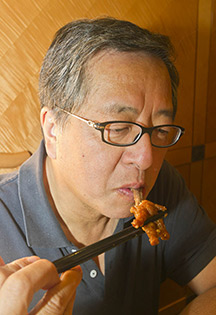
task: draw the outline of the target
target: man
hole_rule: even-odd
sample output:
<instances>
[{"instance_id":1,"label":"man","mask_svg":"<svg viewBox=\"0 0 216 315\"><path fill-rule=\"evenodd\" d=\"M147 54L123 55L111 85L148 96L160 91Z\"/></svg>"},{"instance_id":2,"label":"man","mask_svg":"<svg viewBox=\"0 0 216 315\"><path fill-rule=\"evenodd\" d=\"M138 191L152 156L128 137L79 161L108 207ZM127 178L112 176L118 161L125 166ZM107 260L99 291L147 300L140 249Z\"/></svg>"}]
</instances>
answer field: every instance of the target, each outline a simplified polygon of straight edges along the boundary
<instances>
[{"instance_id":1,"label":"man","mask_svg":"<svg viewBox=\"0 0 216 315\"><path fill-rule=\"evenodd\" d=\"M1 238L1 253L6 262L25 256L35 255L52 261L119 231L131 224L130 209L134 202L132 189L141 190L144 198L166 206L170 215L164 220L171 237L169 241L163 241L156 247L151 246L146 235L132 240L82 264L83 278L77 290L73 314L137 314L143 311L147 314L157 314L160 282L169 277L182 285L188 284L197 295L203 294L202 304L210 307L216 284L215 268L216 238L215 224L211 221L188 190L179 174L164 160L168 147L175 144L183 133L183 128L175 125L173 121L176 114L178 75L172 60L172 46L167 37L144 30L131 23L108 18L92 20L81 20L70 23L58 31L45 57L40 76L41 123L44 139L38 151L22 166L17 174L3 176L1 186L2 210L2 219L0 224ZM199 297L194 303L195 307L199 307ZM33 303L41 298L39 293Z\"/></svg>"}]
</instances>

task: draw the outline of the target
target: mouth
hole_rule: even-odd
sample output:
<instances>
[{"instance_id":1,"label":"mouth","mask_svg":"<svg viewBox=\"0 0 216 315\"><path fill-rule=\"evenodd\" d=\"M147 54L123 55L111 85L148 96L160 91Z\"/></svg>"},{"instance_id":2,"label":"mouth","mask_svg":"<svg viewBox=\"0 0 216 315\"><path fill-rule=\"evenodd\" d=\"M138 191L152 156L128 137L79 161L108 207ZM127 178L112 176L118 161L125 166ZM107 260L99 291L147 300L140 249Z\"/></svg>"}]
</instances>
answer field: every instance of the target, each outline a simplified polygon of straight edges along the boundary
<instances>
[{"instance_id":1,"label":"mouth","mask_svg":"<svg viewBox=\"0 0 216 315\"><path fill-rule=\"evenodd\" d=\"M133 190L139 190L142 194L144 197L145 193L145 188L143 184L142 185L140 184L133 184L131 185L123 186L117 189L118 193L123 197L128 199L129 200L134 202L134 197Z\"/></svg>"}]
</instances>

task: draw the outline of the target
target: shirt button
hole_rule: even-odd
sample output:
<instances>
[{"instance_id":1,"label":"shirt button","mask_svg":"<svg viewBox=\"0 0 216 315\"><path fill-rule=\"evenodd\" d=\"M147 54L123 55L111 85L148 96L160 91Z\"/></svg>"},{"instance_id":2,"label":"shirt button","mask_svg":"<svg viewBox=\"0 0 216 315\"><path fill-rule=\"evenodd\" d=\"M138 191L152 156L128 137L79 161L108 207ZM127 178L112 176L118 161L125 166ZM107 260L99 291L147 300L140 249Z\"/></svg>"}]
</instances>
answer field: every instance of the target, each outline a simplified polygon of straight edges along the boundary
<instances>
[{"instance_id":1,"label":"shirt button","mask_svg":"<svg viewBox=\"0 0 216 315\"><path fill-rule=\"evenodd\" d=\"M92 271L91 269L90 276L91 278L95 278L97 275L97 271L93 269Z\"/></svg>"}]
</instances>

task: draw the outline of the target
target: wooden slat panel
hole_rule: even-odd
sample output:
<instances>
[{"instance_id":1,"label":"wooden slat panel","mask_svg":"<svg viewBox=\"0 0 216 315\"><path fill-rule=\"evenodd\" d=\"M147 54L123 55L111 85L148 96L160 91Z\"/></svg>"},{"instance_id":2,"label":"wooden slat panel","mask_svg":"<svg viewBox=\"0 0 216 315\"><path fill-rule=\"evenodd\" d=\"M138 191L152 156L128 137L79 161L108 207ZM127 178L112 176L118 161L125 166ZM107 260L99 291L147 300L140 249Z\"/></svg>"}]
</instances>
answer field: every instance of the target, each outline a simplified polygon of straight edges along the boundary
<instances>
[{"instance_id":1,"label":"wooden slat panel","mask_svg":"<svg viewBox=\"0 0 216 315\"><path fill-rule=\"evenodd\" d=\"M207 143L205 147L205 158L208 159L206 158L216 157L216 142L211 142L213 143Z\"/></svg>"},{"instance_id":2,"label":"wooden slat panel","mask_svg":"<svg viewBox=\"0 0 216 315\"><path fill-rule=\"evenodd\" d=\"M173 150L169 150L166 155L166 160L170 163L175 166L190 163L191 161L191 147L186 147L188 148L177 149Z\"/></svg>"},{"instance_id":3,"label":"wooden slat panel","mask_svg":"<svg viewBox=\"0 0 216 315\"><path fill-rule=\"evenodd\" d=\"M216 156L215 158L209 159L204 161L203 175L202 190L202 204L205 208L211 218L216 222L216 210L215 212L216 196L215 190L216 182Z\"/></svg>"},{"instance_id":4,"label":"wooden slat panel","mask_svg":"<svg viewBox=\"0 0 216 315\"><path fill-rule=\"evenodd\" d=\"M186 304L185 301L186 292L185 288L182 287L178 285L173 281L169 279L168 279L163 283L161 285L161 290L159 308L159 314L164 315L171 314L173 313L170 313L171 304L175 301L182 299L184 300L184 305L182 306L181 304L181 308L180 310L178 309L179 313L185 305ZM167 306L169 306L168 308L167 310Z\"/></svg>"},{"instance_id":5,"label":"wooden slat panel","mask_svg":"<svg viewBox=\"0 0 216 315\"><path fill-rule=\"evenodd\" d=\"M198 23L198 30L197 53L196 78L195 102L194 115L193 145L200 145L205 143L205 134L206 112L207 93L208 77L208 67L209 57L210 37L212 0L199 0Z\"/></svg>"},{"instance_id":6,"label":"wooden slat panel","mask_svg":"<svg viewBox=\"0 0 216 315\"><path fill-rule=\"evenodd\" d=\"M208 85L208 92L207 107L206 128L206 142L215 142L216 140L216 86L216 1L214 0L213 0L212 11L212 26L211 33L210 54L209 68Z\"/></svg>"}]
</instances>

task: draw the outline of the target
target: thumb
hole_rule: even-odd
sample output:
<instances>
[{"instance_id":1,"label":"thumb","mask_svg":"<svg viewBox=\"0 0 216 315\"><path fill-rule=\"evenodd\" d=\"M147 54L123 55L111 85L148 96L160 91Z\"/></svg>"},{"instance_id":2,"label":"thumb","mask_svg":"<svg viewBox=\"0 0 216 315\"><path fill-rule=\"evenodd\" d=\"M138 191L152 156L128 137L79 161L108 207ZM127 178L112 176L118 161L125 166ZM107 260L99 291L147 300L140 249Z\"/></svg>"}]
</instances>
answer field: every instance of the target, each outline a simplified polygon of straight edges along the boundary
<instances>
[{"instance_id":1,"label":"thumb","mask_svg":"<svg viewBox=\"0 0 216 315\"><path fill-rule=\"evenodd\" d=\"M58 314L71 315L72 313L75 297L76 289L80 282L82 277L82 271L80 265L74 268L63 273L60 278L60 283L48 290L45 294L42 299L30 313L30 315L38 314L39 315L53 315Z\"/></svg>"}]
</instances>

